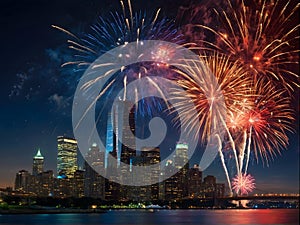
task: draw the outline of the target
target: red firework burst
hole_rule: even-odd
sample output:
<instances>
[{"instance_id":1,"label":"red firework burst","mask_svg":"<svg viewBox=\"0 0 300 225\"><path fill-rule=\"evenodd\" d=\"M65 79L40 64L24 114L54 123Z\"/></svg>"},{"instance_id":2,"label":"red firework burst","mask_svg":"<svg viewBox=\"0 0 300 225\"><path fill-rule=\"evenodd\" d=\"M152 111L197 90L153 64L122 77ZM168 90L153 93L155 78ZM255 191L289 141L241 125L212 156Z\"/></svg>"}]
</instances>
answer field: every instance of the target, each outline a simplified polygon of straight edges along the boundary
<instances>
[{"instance_id":1,"label":"red firework burst","mask_svg":"<svg viewBox=\"0 0 300 225\"><path fill-rule=\"evenodd\" d=\"M222 9L214 9L220 22L218 28L203 24L197 26L211 32L215 35L217 41L212 42L205 40L202 41L208 46L203 49L211 49L221 51L234 59L240 61L245 67L253 78L266 77L280 83L291 90L296 86L299 86L299 76L291 66L299 64L299 51L298 47L299 31L299 25L297 16L300 4L296 1L272 0L267 1L263 0L254 0L252 5L246 3L242 0L231 1L227 0L227 7Z\"/></svg>"},{"instance_id":2,"label":"red firework burst","mask_svg":"<svg viewBox=\"0 0 300 225\"><path fill-rule=\"evenodd\" d=\"M232 184L232 188L238 196L239 195L246 195L251 192L255 189L255 179L249 174L239 174L241 175L236 175L233 179Z\"/></svg>"},{"instance_id":3,"label":"red firework burst","mask_svg":"<svg viewBox=\"0 0 300 225\"><path fill-rule=\"evenodd\" d=\"M251 141L251 148L254 152L257 160L259 155L268 164L269 159L273 159L273 157L288 145L288 132L293 132L292 125L295 119L294 116L294 112L291 105L291 100L286 91L273 85L272 82L265 79L259 79L254 88L250 89L252 93L248 95L247 100L248 104L248 108L243 108L229 117L228 124L229 129L237 136L236 142L242 139L242 132L246 131Z\"/></svg>"}]
</instances>

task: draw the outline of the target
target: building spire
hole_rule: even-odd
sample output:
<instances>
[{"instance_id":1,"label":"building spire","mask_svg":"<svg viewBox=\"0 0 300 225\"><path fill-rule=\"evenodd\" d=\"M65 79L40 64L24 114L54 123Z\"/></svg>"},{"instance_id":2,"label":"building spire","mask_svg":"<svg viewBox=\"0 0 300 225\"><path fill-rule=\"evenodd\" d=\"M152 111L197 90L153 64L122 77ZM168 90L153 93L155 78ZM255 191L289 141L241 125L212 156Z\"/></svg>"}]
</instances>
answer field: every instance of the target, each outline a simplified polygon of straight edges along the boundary
<instances>
[{"instance_id":1,"label":"building spire","mask_svg":"<svg viewBox=\"0 0 300 225\"><path fill-rule=\"evenodd\" d=\"M34 159L43 159L45 158L41 155L40 148L39 148L36 155L35 154Z\"/></svg>"}]
</instances>

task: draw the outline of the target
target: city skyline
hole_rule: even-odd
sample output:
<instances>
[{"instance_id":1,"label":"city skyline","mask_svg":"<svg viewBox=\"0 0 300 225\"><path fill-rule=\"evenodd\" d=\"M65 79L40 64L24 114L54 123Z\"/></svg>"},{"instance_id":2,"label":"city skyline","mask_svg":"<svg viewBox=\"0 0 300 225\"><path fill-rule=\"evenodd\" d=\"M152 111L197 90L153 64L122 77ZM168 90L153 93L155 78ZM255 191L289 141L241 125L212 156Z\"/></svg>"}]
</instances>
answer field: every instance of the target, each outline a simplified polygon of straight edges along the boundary
<instances>
[{"instance_id":1,"label":"city skyline","mask_svg":"<svg viewBox=\"0 0 300 225\"><path fill-rule=\"evenodd\" d=\"M81 9L71 6L65 2L55 1L43 4L33 0L28 3L17 3L17 7L8 1L3 3L1 11L1 21L5 21L3 27L5 34L1 38L1 43L5 43L1 59L3 66L0 94L2 115L0 119L0 128L1 142L0 151L2 155L0 162L0 187L13 186L15 174L21 169L32 170L29 163L39 147L42 152L42 156L47 160L44 164L45 169L56 168L56 159L57 153L56 138L60 135L73 136L71 118L71 110L72 98L78 77L71 77L66 75L67 72L60 67L63 62L69 60L71 54L64 42L68 38L50 26L54 23L78 33L83 32L94 22L99 11L105 11L102 6L107 6L107 10L118 7L119 2L103 1L91 1L87 4L80 0L76 0L76 5L84 5ZM296 112L295 134L289 134L290 143L287 150L283 150L274 160L269 162L269 166L259 163L253 158L251 162L250 172L255 176L258 192L299 193L299 89L295 93L295 103ZM225 177L218 157L212 165L202 173L214 174L220 182L225 183ZM151 3L145 3L145 7L154 8L161 7L166 10L168 14L173 15L177 13L177 8L183 3L175 1L173 8L169 9L168 1L164 3L155 1ZM166 143L159 148L166 154L175 149L173 137L167 137ZM198 152L192 160L191 164L198 163L204 150L199 146ZM144 7L139 3L135 1L135 7L140 8ZM2 8L12 13L2 12Z\"/></svg>"},{"instance_id":2,"label":"city skyline","mask_svg":"<svg viewBox=\"0 0 300 225\"><path fill-rule=\"evenodd\" d=\"M74 174L77 170L80 171L84 171L88 168L95 176L100 176L104 183L104 178L93 169L99 166L104 168L105 162L105 149L100 150L98 146L94 143L89 150L82 160L76 160L76 164L74 168ZM198 173L197 171L201 172L201 177L207 177L207 179L212 179L208 177L212 177L217 178L211 173L207 173L199 168L196 163L192 165L188 160L187 155L185 156L184 150L186 153L188 146L186 143L178 143L175 148L176 156L179 156L180 162L174 158L174 161L168 161L167 163L172 166L177 169L189 168L185 173ZM64 179L57 171L59 171L54 168L58 168L59 163L58 156L54 158L56 158L56 167L44 169L44 162L48 160L42 155L42 151L39 147L36 152L32 157L32 166L30 167L30 163L26 168L21 168L14 174L25 173L36 175L35 170L41 171L47 173L47 176L51 171L50 175L54 178ZM139 158L144 155L150 154L148 152L159 150L159 148L149 147L143 147L140 151L140 156L133 156L135 165L139 165L142 166L141 162ZM258 193L258 194L279 193L291 193L295 194L299 192L283 192L263 191L259 190L249 194L252 195ZM62 136L58 136L56 140L62 139L60 140L69 139L74 143L77 141L73 138L71 138ZM9 186L4 186L0 188L12 187L14 188L16 184L16 178L12 177L13 183ZM177 166L182 164L181 160L187 163L185 167ZM163 171L168 171L168 166L167 164ZM160 162L154 159L153 163L158 163ZM119 165L117 166L121 174L121 169ZM73 174L68 178L74 178ZM76 154L80 155L78 149ZM27 168L31 168L32 173L29 169L25 169ZM224 179L221 183L225 183ZM182 150L184 151L178 151L178 149ZM101 157L102 160L98 161ZM112 169L111 167L107 169ZM197 183L197 181L192 181ZM94 164L94 160L96 160ZM100 195L94 195L99 196Z\"/></svg>"},{"instance_id":3,"label":"city skyline","mask_svg":"<svg viewBox=\"0 0 300 225\"><path fill-rule=\"evenodd\" d=\"M96 144L92 144L85 156L83 170L78 169L79 162L73 163L73 158L77 159L77 150L75 156L73 151L77 146L77 140L61 136L57 136L58 143L57 174L55 175L52 170L44 170L43 165L44 159L39 148L37 154L33 156L32 167L32 173L23 169L16 172L14 189L7 188L1 190L11 195L37 197L43 197L66 198L71 197L80 198L85 197L117 202L127 201L139 202L180 201L184 199L205 198L217 197L220 198L226 196L225 185L221 183L217 183L216 178L212 175L207 175L202 182L202 172L197 164L190 168L188 162L188 145L184 143L178 143L176 146L176 154L173 161L168 159L167 165L150 171L141 178L144 184L151 182L151 185L135 186L128 186L113 182L106 176L108 171L111 177L112 164L107 167L104 164L106 151L101 151ZM157 147L142 147L140 155L131 156L130 162L135 166L145 166L154 165L161 162L160 155L160 149ZM119 177L118 180L124 181L123 171L121 166L116 166L115 176ZM163 174L169 174L165 180L159 182L159 177ZM133 179L137 176L134 166L130 172ZM102 174L96 173L97 168L102 169ZM61 151L68 151L72 154L61 153ZM70 161L70 165L64 163ZM174 174L174 169L178 172Z\"/></svg>"}]
</instances>

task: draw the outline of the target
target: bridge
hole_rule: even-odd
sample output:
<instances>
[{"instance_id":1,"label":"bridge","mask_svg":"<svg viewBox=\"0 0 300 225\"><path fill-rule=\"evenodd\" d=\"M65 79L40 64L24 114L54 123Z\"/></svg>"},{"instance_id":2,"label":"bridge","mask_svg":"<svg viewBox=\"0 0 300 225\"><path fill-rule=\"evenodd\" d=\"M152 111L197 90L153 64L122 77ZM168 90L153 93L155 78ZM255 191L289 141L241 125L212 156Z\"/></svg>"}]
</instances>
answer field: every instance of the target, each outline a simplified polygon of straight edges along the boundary
<instances>
[{"instance_id":1,"label":"bridge","mask_svg":"<svg viewBox=\"0 0 300 225\"><path fill-rule=\"evenodd\" d=\"M243 196L236 196L220 198L218 199L222 200L220 199L227 200L237 200L235 201L244 200L274 200L289 201L293 200L295 201L299 201L300 194L258 194L255 195Z\"/></svg>"}]
</instances>

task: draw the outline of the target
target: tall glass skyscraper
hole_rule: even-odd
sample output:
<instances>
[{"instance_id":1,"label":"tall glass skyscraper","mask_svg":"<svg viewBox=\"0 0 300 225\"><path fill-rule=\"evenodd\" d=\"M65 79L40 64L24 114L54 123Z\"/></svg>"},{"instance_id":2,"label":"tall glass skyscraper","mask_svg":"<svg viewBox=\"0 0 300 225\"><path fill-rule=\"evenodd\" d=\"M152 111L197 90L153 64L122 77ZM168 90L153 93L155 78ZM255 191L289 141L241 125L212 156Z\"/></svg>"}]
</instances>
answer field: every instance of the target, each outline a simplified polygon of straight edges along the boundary
<instances>
[{"instance_id":1,"label":"tall glass skyscraper","mask_svg":"<svg viewBox=\"0 0 300 225\"><path fill-rule=\"evenodd\" d=\"M99 149L99 148L96 143L94 143L89 150L85 157L84 170L85 168L84 177L84 193L86 197L100 198L104 199L105 184L105 180L101 175L96 172L98 169L98 171L104 168L104 157L105 153Z\"/></svg>"},{"instance_id":2,"label":"tall glass skyscraper","mask_svg":"<svg viewBox=\"0 0 300 225\"><path fill-rule=\"evenodd\" d=\"M125 163L130 165L130 160L136 155L135 142L135 107L129 108L133 105L131 102L124 100L119 100L108 114L107 126L106 139L106 149L105 166L107 169L109 162L107 161L107 157L109 153L118 159L117 160Z\"/></svg>"},{"instance_id":3,"label":"tall glass skyscraper","mask_svg":"<svg viewBox=\"0 0 300 225\"><path fill-rule=\"evenodd\" d=\"M20 170L16 175L15 182L15 190L27 192L29 191L29 187L30 173L28 171L24 170Z\"/></svg>"},{"instance_id":4,"label":"tall glass skyscraper","mask_svg":"<svg viewBox=\"0 0 300 225\"><path fill-rule=\"evenodd\" d=\"M180 199L187 196L188 194L187 189L188 191L188 173L189 167L188 148L188 144L186 143L177 143L175 153L174 165L177 170L180 170L174 175L177 181L178 192L177 193L177 198Z\"/></svg>"},{"instance_id":5,"label":"tall glass skyscraper","mask_svg":"<svg viewBox=\"0 0 300 225\"><path fill-rule=\"evenodd\" d=\"M78 168L77 163L77 151L78 147L77 146L77 142L75 139L62 136L58 136L57 139L58 146L57 165L57 175L64 176L68 176L66 177L70 178L74 177L74 173L77 169Z\"/></svg>"},{"instance_id":6,"label":"tall glass skyscraper","mask_svg":"<svg viewBox=\"0 0 300 225\"><path fill-rule=\"evenodd\" d=\"M183 198L187 196L188 194L187 190L188 188L188 173L189 167L188 160L189 162L188 155L188 145L189 144L180 142L176 144L175 155L173 161L171 160L168 161L164 171L167 176L169 176L170 177L163 182L164 186L164 197L162 197L166 200L178 200ZM175 170L179 172L173 173L176 171Z\"/></svg>"},{"instance_id":7,"label":"tall glass skyscraper","mask_svg":"<svg viewBox=\"0 0 300 225\"><path fill-rule=\"evenodd\" d=\"M122 137L122 128L121 130L123 123L122 124L123 115L123 101L119 100L112 108L110 112L108 114L107 124L106 141L105 162L105 168L110 167L120 166L118 162L118 164L118 165L109 165L109 164L114 162L108 162L108 154L110 154L115 157L118 161L120 160L121 149Z\"/></svg>"},{"instance_id":8,"label":"tall glass skyscraper","mask_svg":"<svg viewBox=\"0 0 300 225\"><path fill-rule=\"evenodd\" d=\"M39 174L43 172L44 161L44 157L41 154L40 149L38 149L37 153L33 158L33 164L32 171L32 175L37 176Z\"/></svg>"},{"instance_id":9,"label":"tall glass skyscraper","mask_svg":"<svg viewBox=\"0 0 300 225\"><path fill-rule=\"evenodd\" d=\"M126 167L122 166L120 168L120 161L124 163L129 165L132 163L132 159L136 156L135 141L135 107L132 107L132 103L126 100L119 100L112 108L108 115L107 126L106 138L105 167L110 170L110 176L113 176L118 179L126 179L130 178L124 175L128 172L127 171ZM125 199L128 193L127 189L123 185L120 191L121 199ZM117 159L115 160L107 160L109 155Z\"/></svg>"},{"instance_id":10,"label":"tall glass skyscraper","mask_svg":"<svg viewBox=\"0 0 300 225\"><path fill-rule=\"evenodd\" d=\"M158 165L158 167L149 171L150 173L150 175L148 177L144 176L145 182L146 183L148 179L148 181L152 181L154 183L149 186L143 188L145 188L151 189L150 190L150 195L147 200L153 201L157 201L159 198L159 184L160 168ZM161 159L160 158L160 150L158 147L154 148L150 147L143 147L141 150L141 156L144 162L144 166L147 166L157 164L159 165Z\"/></svg>"},{"instance_id":11,"label":"tall glass skyscraper","mask_svg":"<svg viewBox=\"0 0 300 225\"><path fill-rule=\"evenodd\" d=\"M132 158L136 156L136 152L135 127L135 107L130 108L132 105L132 103L128 101L123 101L123 116L122 137L122 144L120 160L120 161L129 165L132 160ZM129 116L128 114L129 111Z\"/></svg>"},{"instance_id":12,"label":"tall glass skyscraper","mask_svg":"<svg viewBox=\"0 0 300 225\"><path fill-rule=\"evenodd\" d=\"M178 170L179 169L186 167L185 165L187 164L189 160L188 157L188 144L186 143L178 143L176 144L175 157L175 166ZM187 168L188 170L188 165Z\"/></svg>"}]
</instances>

